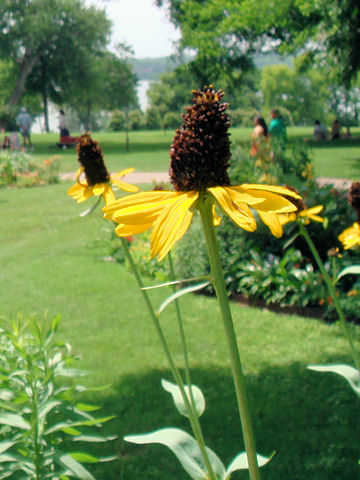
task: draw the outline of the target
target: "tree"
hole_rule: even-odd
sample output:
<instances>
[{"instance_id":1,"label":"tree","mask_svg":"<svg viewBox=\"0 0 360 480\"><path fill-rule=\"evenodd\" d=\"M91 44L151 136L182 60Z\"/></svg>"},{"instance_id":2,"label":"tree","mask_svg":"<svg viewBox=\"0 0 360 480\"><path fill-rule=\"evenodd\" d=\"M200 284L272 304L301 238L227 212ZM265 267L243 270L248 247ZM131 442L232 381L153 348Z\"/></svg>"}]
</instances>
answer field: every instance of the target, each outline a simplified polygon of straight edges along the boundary
<instances>
[{"instance_id":1,"label":"tree","mask_svg":"<svg viewBox=\"0 0 360 480\"><path fill-rule=\"evenodd\" d=\"M313 124L314 120L318 119L323 120L326 118L326 103L328 99L328 94L325 81L321 77L318 72L308 72L308 74L299 74L296 69L281 64L273 66L267 66L262 70L260 86L264 101L264 108L268 111L272 108L277 108L281 107L289 112L294 123L297 124Z\"/></svg>"},{"instance_id":2,"label":"tree","mask_svg":"<svg viewBox=\"0 0 360 480\"><path fill-rule=\"evenodd\" d=\"M85 130L89 130L91 125L96 125L96 118L101 110L108 110L138 108L138 102L136 94L136 85L137 79L132 66L124 51L119 48L117 54L109 52L107 52L98 57L93 58L87 57L88 63L84 65L84 69L78 77L69 85L68 96L68 101L72 107L76 110L80 121L83 125Z\"/></svg>"},{"instance_id":3,"label":"tree","mask_svg":"<svg viewBox=\"0 0 360 480\"><path fill-rule=\"evenodd\" d=\"M162 117L168 112L178 112L179 116L183 111L184 107L191 102L191 94L192 90L200 86L189 70L187 65L183 65L176 68L175 70L162 74L157 82L152 82L148 91L149 107L156 107Z\"/></svg>"},{"instance_id":4,"label":"tree","mask_svg":"<svg viewBox=\"0 0 360 480\"><path fill-rule=\"evenodd\" d=\"M10 107L17 104L25 89L26 82L31 74L34 78L29 83L35 91L43 90L42 95L47 95L50 87L50 81L63 87L82 69L83 59L91 54L95 55L103 51L107 43L110 32L110 22L106 17L104 11L91 7L86 7L83 0L21 0L3 0L0 4L0 57L12 61L17 75L17 79L13 87L8 103Z\"/></svg>"},{"instance_id":5,"label":"tree","mask_svg":"<svg viewBox=\"0 0 360 480\"><path fill-rule=\"evenodd\" d=\"M217 82L219 77L232 76L234 72L247 70L253 67L251 55L254 51L254 44L256 37L252 30L239 24L238 28L232 28L228 31L229 13L227 7L228 2L221 0L214 0L210 1L204 0L156 0L157 5L168 9L170 19L181 32L181 38L179 42L179 51L189 49L196 54L188 66L192 73L197 79L200 85L204 85Z\"/></svg>"},{"instance_id":6,"label":"tree","mask_svg":"<svg viewBox=\"0 0 360 480\"><path fill-rule=\"evenodd\" d=\"M356 79L360 66L360 4L358 0L287 0L214 0L157 0L157 4L168 9L170 19L181 31L180 48L190 48L196 51L195 64L201 67L203 71L211 73L213 68L212 61L218 60L218 67L227 72L246 66L250 56L264 49L300 51L298 49L312 49L315 59L324 61L333 58L336 70L344 86L349 87ZM240 65L243 59L245 65Z\"/></svg>"}]
</instances>

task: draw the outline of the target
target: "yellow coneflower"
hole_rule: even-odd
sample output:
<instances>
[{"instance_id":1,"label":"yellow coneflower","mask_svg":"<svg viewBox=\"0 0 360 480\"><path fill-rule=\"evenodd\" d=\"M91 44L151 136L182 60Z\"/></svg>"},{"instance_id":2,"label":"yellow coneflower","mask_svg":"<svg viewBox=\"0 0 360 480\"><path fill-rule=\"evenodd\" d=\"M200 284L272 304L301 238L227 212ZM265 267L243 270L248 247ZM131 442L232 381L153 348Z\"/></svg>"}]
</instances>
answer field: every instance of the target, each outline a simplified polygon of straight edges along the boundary
<instances>
[{"instance_id":1,"label":"yellow coneflower","mask_svg":"<svg viewBox=\"0 0 360 480\"><path fill-rule=\"evenodd\" d=\"M348 198L349 203L354 210L357 216L357 220L354 224L343 231L338 237L339 241L343 244L345 250L360 245L360 182L354 182L351 186L349 191Z\"/></svg>"},{"instance_id":2,"label":"yellow coneflower","mask_svg":"<svg viewBox=\"0 0 360 480\"><path fill-rule=\"evenodd\" d=\"M86 133L79 137L77 148L78 160L81 166L76 173L76 179L77 183L70 188L67 193L79 203L84 202L92 196L102 196L106 205L112 202L116 199L112 186L113 185L126 192L132 193L138 191L138 187L122 181L124 176L132 172L134 168L126 169L112 175L110 175L105 165L102 150L99 144L91 138L90 134Z\"/></svg>"},{"instance_id":3,"label":"yellow coneflower","mask_svg":"<svg viewBox=\"0 0 360 480\"><path fill-rule=\"evenodd\" d=\"M157 256L161 260L185 233L190 225L194 211L199 208L201 202L212 202L213 224L218 224L219 220L215 210L216 204L239 226L248 231L254 231L258 225L249 207L256 210L275 236L282 236L282 227L276 213L289 213L295 211L296 207L288 198L299 199L299 195L284 187L246 184L231 187L227 171L231 154L229 136L229 118L225 111L228 105L221 102L223 91L216 91L210 86L193 92L193 105L187 108L182 128L177 131L170 150L171 159L169 173L175 191L156 191L140 193L122 198L108 205L103 209L106 218L114 220L118 225L116 229L117 236L122 237L142 232L153 227L151 238L151 256Z\"/></svg>"}]
</instances>

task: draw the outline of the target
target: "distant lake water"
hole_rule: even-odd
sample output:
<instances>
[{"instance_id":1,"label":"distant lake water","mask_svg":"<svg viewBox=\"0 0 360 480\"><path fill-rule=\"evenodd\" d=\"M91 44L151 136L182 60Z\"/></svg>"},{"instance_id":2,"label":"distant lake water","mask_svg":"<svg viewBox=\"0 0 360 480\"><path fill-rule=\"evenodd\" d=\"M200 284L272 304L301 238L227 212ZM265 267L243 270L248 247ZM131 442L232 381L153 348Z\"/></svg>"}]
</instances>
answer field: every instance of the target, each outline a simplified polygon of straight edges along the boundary
<instances>
[{"instance_id":1,"label":"distant lake water","mask_svg":"<svg viewBox=\"0 0 360 480\"><path fill-rule=\"evenodd\" d=\"M137 93L139 100L140 106L143 112L145 112L148 106L149 101L148 103L147 92L148 91L150 84L151 80L140 80L137 87Z\"/></svg>"},{"instance_id":2,"label":"distant lake water","mask_svg":"<svg viewBox=\"0 0 360 480\"><path fill-rule=\"evenodd\" d=\"M143 112L145 112L148 106L147 92L149 88L151 81L149 80L140 80L136 89L139 100L140 106ZM51 131L56 132L58 131L58 115L59 117L58 107L50 103L49 108L49 119L50 127ZM44 128L44 123L43 116L39 115L34 122L32 126L32 133L41 133Z\"/></svg>"}]
</instances>

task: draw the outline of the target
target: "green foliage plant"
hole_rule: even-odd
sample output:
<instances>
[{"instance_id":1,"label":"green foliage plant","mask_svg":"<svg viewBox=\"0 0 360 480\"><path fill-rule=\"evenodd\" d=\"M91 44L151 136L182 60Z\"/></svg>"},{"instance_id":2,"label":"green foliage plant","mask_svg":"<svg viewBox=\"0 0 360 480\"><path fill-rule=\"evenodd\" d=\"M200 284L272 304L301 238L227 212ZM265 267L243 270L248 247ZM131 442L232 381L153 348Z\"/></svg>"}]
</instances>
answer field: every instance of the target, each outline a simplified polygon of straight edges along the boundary
<instances>
[{"instance_id":1,"label":"green foliage plant","mask_svg":"<svg viewBox=\"0 0 360 480\"><path fill-rule=\"evenodd\" d=\"M19 314L15 320L10 321L2 320L0 330L0 380L0 478L32 480L69 480L70 477L85 480L94 480L93 476L83 464L112 460L115 457L99 458L85 452L78 445L89 442L104 442L117 438L113 436L106 437L95 431L114 416L95 417L93 414L99 407L79 401L79 394L85 392L87 388L74 382L76 378L86 373L75 366L77 359L72 352L69 344L56 342L55 336L60 320L59 315L48 321L46 313L41 321L35 315L25 319Z\"/></svg>"}]
</instances>

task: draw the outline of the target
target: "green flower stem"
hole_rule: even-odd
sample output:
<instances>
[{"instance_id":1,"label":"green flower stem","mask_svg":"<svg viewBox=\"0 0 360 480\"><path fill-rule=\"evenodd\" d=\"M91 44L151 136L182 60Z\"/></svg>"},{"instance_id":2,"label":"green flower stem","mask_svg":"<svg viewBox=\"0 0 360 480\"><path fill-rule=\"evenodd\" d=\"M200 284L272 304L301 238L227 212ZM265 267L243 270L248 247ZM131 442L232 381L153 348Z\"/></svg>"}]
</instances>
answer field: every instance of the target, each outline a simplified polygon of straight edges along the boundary
<instances>
[{"instance_id":1,"label":"green flower stem","mask_svg":"<svg viewBox=\"0 0 360 480\"><path fill-rule=\"evenodd\" d=\"M330 278L329 274L327 272L315 246L304 224L300 220L298 223L301 235L305 238L312 253L324 278L324 280L328 288L330 294L332 298L342 326L345 336L349 344L355 366L360 373L360 358L358 353L355 348L347 322L345 316L341 307L339 301L334 285Z\"/></svg>"},{"instance_id":2,"label":"green flower stem","mask_svg":"<svg viewBox=\"0 0 360 480\"><path fill-rule=\"evenodd\" d=\"M159 316L155 312L149 297L147 291L143 289L144 286L141 278L128 246L126 239L120 237L124 249L125 255L130 265L144 299L158 335L166 356L175 381L178 386L187 410L189 414L189 418L192 429L200 450L209 475L209 479L214 480L218 480L214 472L206 450L206 447L198 417L194 411L185 390L181 376L172 356L170 349L168 345L159 320Z\"/></svg>"},{"instance_id":3,"label":"green flower stem","mask_svg":"<svg viewBox=\"0 0 360 480\"><path fill-rule=\"evenodd\" d=\"M192 385L190 370L188 351L185 333L182 319L179 300L175 298L175 306L178 324L180 335L183 351L184 357L184 362L185 378L189 389L189 393L190 399L194 413L196 414L195 401L193 396ZM175 274L174 269L171 252L169 252L168 257L170 272L170 281L175 281ZM175 294L176 291L176 285L173 285L173 290Z\"/></svg>"},{"instance_id":4,"label":"green flower stem","mask_svg":"<svg viewBox=\"0 0 360 480\"><path fill-rule=\"evenodd\" d=\"M248 459L250 480L261 480L260 472L257 461L256 446L252 425L244 378L236 336L223 274L220 255L213 222L212 208L212 204L205 196L200 198L198 204L209 257L213 283L218 300L229 351L233 378L244 439L245 447Z\"/></svg>"}]
</instances>

